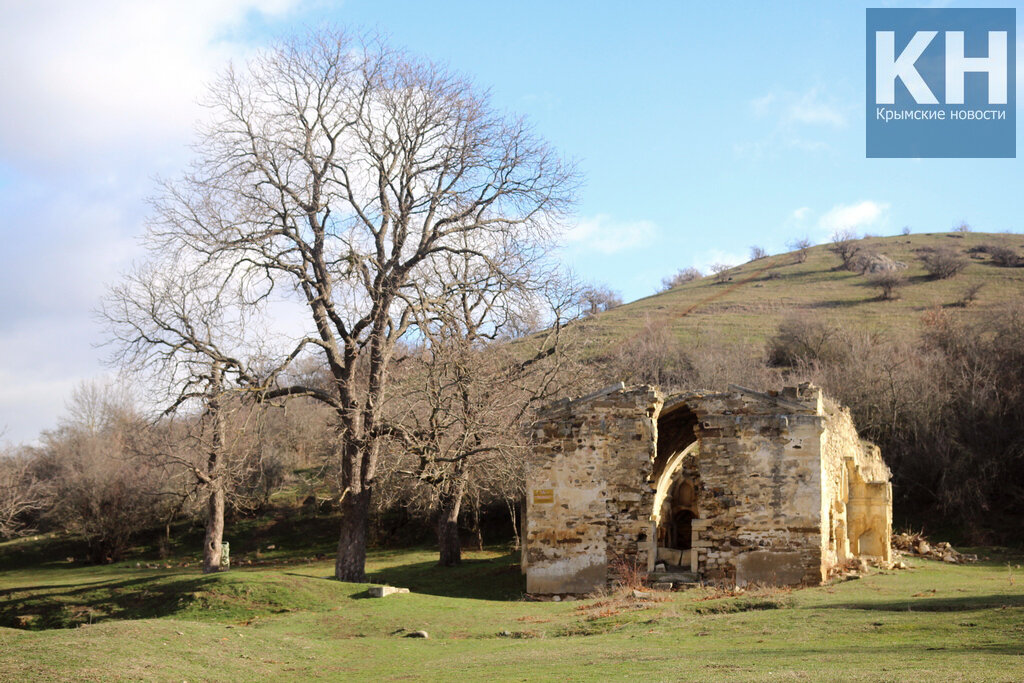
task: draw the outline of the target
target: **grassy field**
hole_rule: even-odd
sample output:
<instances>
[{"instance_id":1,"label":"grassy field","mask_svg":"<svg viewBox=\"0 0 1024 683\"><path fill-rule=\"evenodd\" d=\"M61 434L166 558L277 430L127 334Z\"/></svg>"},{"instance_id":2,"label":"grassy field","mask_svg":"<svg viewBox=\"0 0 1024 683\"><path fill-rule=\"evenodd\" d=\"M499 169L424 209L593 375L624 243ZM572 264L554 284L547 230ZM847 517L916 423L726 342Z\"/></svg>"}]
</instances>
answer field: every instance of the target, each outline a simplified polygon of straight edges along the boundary
<instances>
[{"instance_id":1,"label":"grassy field","mask_svg":"<svg viewBox=\"0 0 1024 683\"><path fill-rule=\"evenodd\" d=\"M372 600L366 586L333 581L331 562L284 553L220 575L201 576L185 557L159 562L143 558L101 567L78 565L63 558L46 560L47 551L66 550L46 538L0 543L0 680L523 680L922 680L1024 680L1024 556L1001 549L981 549L984 561L963 567L910 558L908 571L878 571L864 577L801 590L765 589L736 593L709 587L679 592L654 592L649 600L623 592L563 603L524 601L523 582L514 555L500 549L470 553L459 569L439 569L433 550L373 551L368 568L372 581L411 588L412 593ZM427 640L403 637L415 629L429 632Z\"/></svg>"},{"instance_id":2,"label":"grassy field","mask_svg":"<svg viewBox=\"0 0 1024 683\"><path fill-rule=\"evenodd\" d=\"M825 244L810 248L806 261L798 264L793 254L781 254L740 265L728 271L728 279L724 284L709 276L602 313L580 325L592 353L599 354L639 331L647 319L668 320L675 335L682 343L691 344L705 340L713 342L763 344L786 316L796 313L818 315L841 324L876 331L916 329L923 314L930 309L955 306L968 286L982 284L975 303L963 311L968 315L977 315L1004 301L1024 296L1024 268L997 267L986 254L971 250L986 245L1009 247L1024 257L1024 234L937 233L887 237L870 237L858 241L863 251L881 254L906 264L907 285L900 290L898 300L883 300L863 275L837 268L841 261ZM931 279L919 258L926 249L949 248L970 259L965 271L947 280Z\"/></svg>"}]
</instances>

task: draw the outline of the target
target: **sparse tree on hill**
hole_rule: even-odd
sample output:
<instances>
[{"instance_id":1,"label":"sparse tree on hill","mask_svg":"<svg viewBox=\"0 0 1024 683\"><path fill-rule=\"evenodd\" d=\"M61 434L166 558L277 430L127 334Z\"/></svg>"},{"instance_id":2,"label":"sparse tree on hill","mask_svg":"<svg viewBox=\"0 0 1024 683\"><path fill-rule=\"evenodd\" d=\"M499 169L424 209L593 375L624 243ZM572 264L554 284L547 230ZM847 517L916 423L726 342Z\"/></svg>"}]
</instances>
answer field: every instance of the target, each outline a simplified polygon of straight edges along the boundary
<instances>
[{"instance_id":1,"label":"sparse tree on hill","mask_svg":"<svg viewBox=\"0 0 1024 683\"><path fill-rule=\"evenodd\" d=\"M755 245L750 247L750 260L753 261L762 259L767 257L767 253L764 248Z\"/></svg>"},{"instance_id":2,"label":"sparse tree on hill","mask_svg":"<svg viewBox=\"0 0 1024 683\"><path fill-rule=\"evenodd\" d=\"M715 263L709 267L714 274L718 283L724 283L729 280L728 272L733 267L727 264Z\"/></svg>"},{"instance_id":3,"label":"sparse tree on hill","mask_svg":"<svg viewBox=\"0 0 1024 683\"><path fill-rule=\"evenodd\" d=\"M839 256L841 260L841 268L847 270L853 270L855 266L856 258L861 250L861 246L855 233L851 230L841 230L834 233L831 238L832 244L829 248L832 252Z\"/></svg>"},{"instance_id":4,"label":"sparse tree on hill","mask_svg":"<svg viewBox=\"0 0 1024 683\"><path fill-rule=\"evenodd\" d=\"M151 243L223 277L244 279L252 304L280 295L303 310L309 334L273 354L275 372L239 381L258 388L264 398L307 397L324 403L336 413L337 437L333 456L339 470L341 524L334 576L345 581L363 581L370 501L376 478L381 439L390 431L382 419L396 345L410 330L417 311L445 304L452 291L436 280L437 261L460 254L484 270L503 262L494 256L511 252L533 259L547 254L552 231L576 189L573 171L520 120L498 114L476 86L436 65L419 61L375 41L359 42L333 31L322 31L264 52L242 70L229 70L210 92L211 119L197 148L199 157L191 174L165 187L150 234ZM330 374L325 386L309 386L287 372L290 362L318 356Z\"/></svg>"},{"instance_id":5,"label":"sparse tree on hill","mask_svg":"<svg viewBox=\"0 0 1024 683\"><path fill-rule=\"evenodd\" d=\"M704 276L696 267L689 267L678 271L674 275L663 278L662 283L661 291L667 291L686 283L697 280Z\"/></svg>"},{"instance_id":6,"label":"sparse tree on hill","mask_svg":"<svg viewBox=\"0 0 1024 683\"><path fill-rule=\"evenodd\" d=\"M583 289L580 293L579 297L583 315L587 317L592 317L601 312L607 311L622 305L622 298L618 293L603 285L594 285Z\"/></svg>"},{"instance_id":7,"label":"sparse tree on hill","mask_svg":"<svg viewBox=\"0 0 1024 683\"><path fill-rule=\"evenodd\" d=\"M965 269L968 264L968 259L955 250L948 248L936 248L923 253L920 258L929 274L935 279L950 279Z\"/></svg>"},{"instance_id":8,"label":"sparse tree on hill","mask_svg":"<svg viewBox=\"0 0 1024 683\"><path fill-rule=\"evenodd\" d=\"M804 263L807 258L807 253L812 244L808 237L801 237L791 241L786 245L793 250L796 263Z\"/></svg>"},{"instance_id":9,"label":"sparse tree on hill","mask_svg":"<svg viewBox=\"0 0 1024 683\"><path fill-rule=\"evenodd\" d=\"M868 279L869 284L880 291L880 297L884 300L890 300L899 298L898 291L907 284L907 279L904 273L898 270L890 270L888 271L881 271L871 275Z\"/></svg>"}]
</instances>

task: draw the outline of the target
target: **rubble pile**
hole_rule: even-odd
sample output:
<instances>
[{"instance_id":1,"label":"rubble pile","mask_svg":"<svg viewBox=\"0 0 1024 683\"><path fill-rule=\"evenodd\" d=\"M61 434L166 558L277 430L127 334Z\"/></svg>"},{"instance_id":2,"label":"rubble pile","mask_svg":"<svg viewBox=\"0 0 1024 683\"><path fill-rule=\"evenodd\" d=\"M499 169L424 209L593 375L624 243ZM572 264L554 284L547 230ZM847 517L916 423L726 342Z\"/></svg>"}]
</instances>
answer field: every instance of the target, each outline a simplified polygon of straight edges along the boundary
<instances>
[{"instance_id":1,"label":"rubble pile","mask_svg":"<svg viewBox=\"0 0 1024 683\"><path fill-rule=\"evenodd\" d=\"M920 533L905 533L893 534L891 542L893 549L907 554L946 562L954 564L961 564L974 562L978 559L977 555L957 552L948 542L931 543Z\"/></svg>"}]
</instances>

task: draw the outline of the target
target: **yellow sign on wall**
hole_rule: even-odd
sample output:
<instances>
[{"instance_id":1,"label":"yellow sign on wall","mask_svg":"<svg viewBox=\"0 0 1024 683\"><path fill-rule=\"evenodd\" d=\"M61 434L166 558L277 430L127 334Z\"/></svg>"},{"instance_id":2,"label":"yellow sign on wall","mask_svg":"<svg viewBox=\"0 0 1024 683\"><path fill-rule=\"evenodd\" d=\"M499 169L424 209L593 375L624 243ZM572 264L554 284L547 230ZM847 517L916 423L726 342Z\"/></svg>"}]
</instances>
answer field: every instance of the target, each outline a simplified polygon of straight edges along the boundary
<instances>
[{"instance_id":1,"label":"yellow sign on wall","mask_svg":"<svg viewBox=\"0 0 1024 683\"><path fill-rule=\"evenodd\" d=\"M533 504L552 504L554 501L553 489L535 489L533 492Z\"/></svg>"}]
</instances>

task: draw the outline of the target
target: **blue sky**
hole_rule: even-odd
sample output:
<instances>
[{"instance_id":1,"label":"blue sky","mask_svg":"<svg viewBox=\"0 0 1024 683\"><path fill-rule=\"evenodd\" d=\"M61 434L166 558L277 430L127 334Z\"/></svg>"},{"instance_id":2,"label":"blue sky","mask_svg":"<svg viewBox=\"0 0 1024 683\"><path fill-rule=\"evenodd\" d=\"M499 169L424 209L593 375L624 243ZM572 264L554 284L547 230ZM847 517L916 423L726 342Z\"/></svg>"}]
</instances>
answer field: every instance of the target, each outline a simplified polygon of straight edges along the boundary
<instances>
[{"instance_id":1,"label":"blue sky","mask_svg":"<svg viewBox=\"0 0 1024 683\"><path fill-rule=\"evenodd\" d=\"M4 93L0 115L0 425L9 441L27 441L55 423L75 383L104 374L101 330L90 314L105 287L136 255L155 175L174 176L188 160L192 125L203 113L195 105L204 84L231 59L241 61L275 36L328 22L386 33L394 44L465 73L490 90L496 106L527 116L546 139L578 163L585 180L562 257L584 278L613 287L629 301L655 292L662 277L684 267L745 261L752 244L777 253L795 236L822 243L837 227L878 234L943 231L964 220L981 231L1022 231L1022 169L1018 160L868 160L864 152L864 4L853 2L647 2L408 2L353 0L336 3L293 0L22 2L0 0L4 21L0 29L0 88Z\"/></svg>"}]
</instances>

